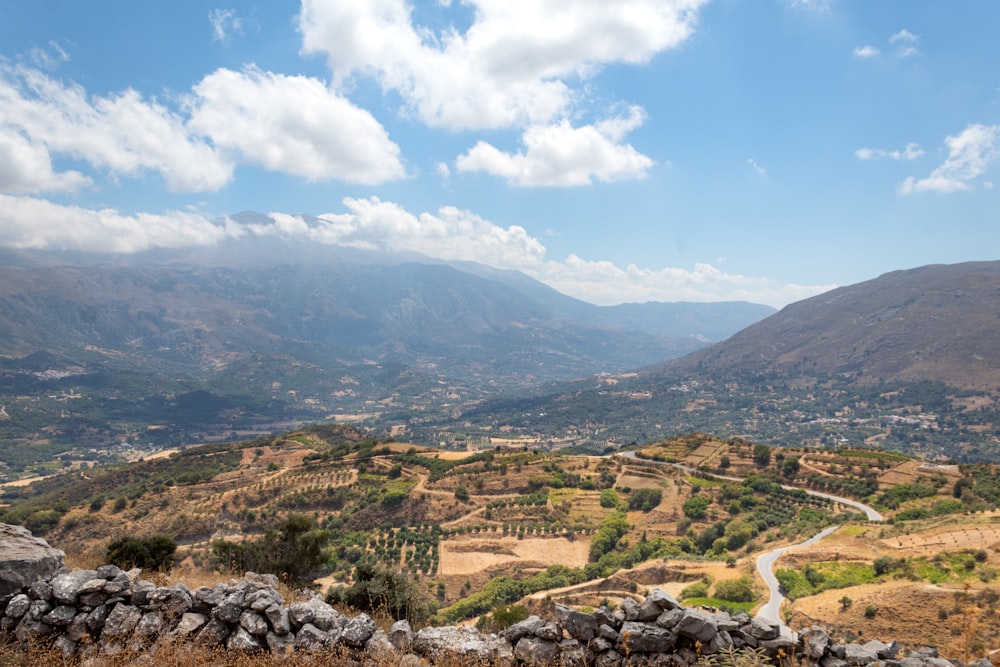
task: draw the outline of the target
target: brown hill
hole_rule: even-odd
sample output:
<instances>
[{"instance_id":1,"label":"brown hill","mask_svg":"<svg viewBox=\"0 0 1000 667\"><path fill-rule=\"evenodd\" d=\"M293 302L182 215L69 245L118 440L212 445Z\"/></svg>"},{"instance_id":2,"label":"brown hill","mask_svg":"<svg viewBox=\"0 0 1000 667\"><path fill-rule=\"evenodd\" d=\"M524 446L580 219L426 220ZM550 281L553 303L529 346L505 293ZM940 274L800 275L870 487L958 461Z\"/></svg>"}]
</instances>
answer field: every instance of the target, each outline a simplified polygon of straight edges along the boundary
<instances>
[{"instance_id":1,"label":"brown hill","mask_svg":"<svg viewBox=\"0 0 1000 667\"><path fill-rule=\"evenodd\" d=\"M1000 335L996 334L1000 309L1000 262L978 262L949 265L934 265L886 274L869 281L837 289L788 306L717 345L670 363L668 367L708 373L725 373L740 369L747 372L776 372L786 374L852 375L860 383L937 381L965 389L992 390L1000 387Z\"/></svg>"}]
</instances>

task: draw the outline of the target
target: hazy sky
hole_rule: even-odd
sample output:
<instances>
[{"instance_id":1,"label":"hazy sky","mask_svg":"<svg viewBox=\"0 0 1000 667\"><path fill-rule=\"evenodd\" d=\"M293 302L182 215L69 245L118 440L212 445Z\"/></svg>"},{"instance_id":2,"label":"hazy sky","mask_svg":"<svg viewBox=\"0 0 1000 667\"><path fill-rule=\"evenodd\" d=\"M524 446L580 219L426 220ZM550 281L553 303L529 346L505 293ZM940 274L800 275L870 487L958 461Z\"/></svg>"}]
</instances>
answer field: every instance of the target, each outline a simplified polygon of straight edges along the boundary
<instances>
[{"instance_id":1,"label":"hazy sky","mask_svg":"<svg viewBox=\"0 0 1000 667\"><path fill-rule=\"evenodd\" d=\"M920 265L999 258L1000 214L1000 3L995 0L471 0L306 0L295 2L0 0L0 246L126 252L158 246L184 248L243 235L300 236L327 243L406 250L521 270L573 296L595 302L745 299L780 306L829 288ZM271 214L272 225L245 226L225 218L244 209ZM303 223L300 213L320 216L321 222Z\"/></svg>"}]
</instances>

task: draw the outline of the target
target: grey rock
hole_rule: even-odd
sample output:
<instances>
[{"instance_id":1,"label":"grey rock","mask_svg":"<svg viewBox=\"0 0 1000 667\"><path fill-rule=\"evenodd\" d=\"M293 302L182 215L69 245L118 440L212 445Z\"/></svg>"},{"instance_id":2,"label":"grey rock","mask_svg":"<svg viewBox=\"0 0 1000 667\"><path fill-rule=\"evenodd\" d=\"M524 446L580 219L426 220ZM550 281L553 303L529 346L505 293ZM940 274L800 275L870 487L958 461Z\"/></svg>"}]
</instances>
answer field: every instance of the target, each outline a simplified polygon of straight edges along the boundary
<instances>
[{"instance_id":1,"label":"grey rock","mask_svg":"<svg viewBox=\"0 0 1000 667\"><path fill-rule=\"evenodd\" d=\"M757 617L751 619L749 630L750 635L759 640L768 640L775 639L779 636L780 628L778 625Z\"/></svg>"},{"instance_id":2,"label":"grey rock","mask_svg":"<svg viewBox=\"0 0 1000 667\"><path fill-rule=\"evenodd\" d=\"M562 629L556 624L551 622L544 623L536 629L534 635L538 638L550 641L560 641L563 637Z\"/></svg>"},{"instance_id":3,"label":"grey rock","mask_svg":"<svg viewBox=\"0 0 1000 667\"><path fill-rule=\"evenodd\" d=\"M295 649L310 652L317 652L322 650L328 646L331 642L330 635L310 623L305 623L296 634L295 645Z\"/></svg>"},{"instance_id":4,"label":"grey rock","mask_svg":"<svg viewBox=\"0 0 1000 667\"><path fill-rule=\"evenodd\" d=\"M177 618L192 610L194 600L191 591L181 583L169 587L157 588L148 594L148 604L161 610L167 618Z\"/></svg>"},{"instance_id":5,"label":"grey rock","mask_svg":"<svg viewBox=\"0 0 1000 667\"><path fill-rule=\"evenodd\" d=\"M288 634L291 630L291 624L289 618L288 610L284 607L275 604L265 609L264 614L271 626L271 628L275 634L282 635Z\"/></svg>"},{"instance_id":6,"label":"grey rock","mask_svg":"<svg viewBox=\"0 0 1000 667\"><path fill-rule=\"evenodd\" d=\"M639 604L634 620L641 622L650 622L655 621L658 616L664 611L660 606L650 599L647 599Z\"/></svg>"},{"instance_id":7,"label":"grey rock","mask_svg":"<svg viewBox=\"0 0 1000 667\"><path fill-rule=\"evenodd\" d=\"M87 625L87 621L89 614L86 612L79 612L66 628L65 633L73 642L78 642L89 634Z\"/></svg>"},{"instance_id":8,"label":"grey rock","mask_svg":"<svg viewBox=\"0 0 1000 667\"><path fill-rule=\"evenodd\" d=\"M687 637L703 643L709 642L718 632L718 627L715 618L704 612L691 608L685 608L681 618L673 629L678 635Z\"/></svg>"},{"instance_id":9,"label":"grey rock","mask_svg":"<svg viewBox=\"0 0 1000 667\"><path fill-rule=\"evenodd\" d=\"M82 585L88 581L98 577L96 571L90 570L79 570L71 572L58 574L52 578L49 582L52 588L52 595L53 599L57 604L68 605L72 605L77 603L79 591Z\"/></svg>"},{"instance_id":10,"label":"grey rock","mask_svg":"<svg viewBox=\"0 0 1000 667\"><path fill-rule=\"evenodd\" d=\"M676 635L670 631L654 625L647 625L636 622L627 622L622 625L616 650L625 654L638 653L665 653L673 649L676 641Z\"/></svg>"},{"instance_id":11,"label":"grey rock","mask_svg":"<svg viewBox=\"0 0 1000 667\"><path fill-rule=\"evenodd\" d=\"M410 623L405 619L396 621L391 627L388 634L388 638L395 648L404 653L408 653L411 648L414 636Z\"/></svg>"},{"instance_id":12,"label":"grey rock","mask_svg":"<svg viewBox=\"0 0 1000 667\"><path fill-rule=\"evenodd\" d=\"M187 612L182 615L180 620L177 625L175 632L180 637L186 637L199 631L209 621L208 617L204 614L192 612Z\"/></svg>"},{"instance_id":13,"label":"grey rock","mask_svg":"<svg viewBox=\"0 0 1000 667\"><path fill-rule=\"evenodd\" d=\"M262 646L258 639L242 627L238 627L228 638L226 642L226 646L228 650L246 652L260 649Z\"/></svg>"},{"instance_id":14,"label":"grey rock","mask_svg":"<svg viewBox=\"0 0 1000 667\"><path fill-rule=\"evenodd\" d=\"M937 657L931 657L924 659L924 664L928 667L955 667L953 663L943 658Z\"/></svg>"},{"instance_id":15,"label":"grey rock","mask_svg":"<svg viewBox=\"0 0 1000 667\"><path fill-rule=\"evenodd\" d=\"M513 650L513 656L520 663L533 667L548 667L554 664L560 655L560 647L556 642L536 637L526 637L517 643Z\"/></svg>"},{"instance_id":16,"label":"grey rock","mask_svg":"<svg viewBox=\"0 0 1000 667\"><path fill-rule=\"evenodd\" d=\"M349 620L343 629L341 636L341 641L348 646L358 648L363 647L376 630L376 626L373 620L366 614L363 613L358 616Z\"/></svg>"},{"instance_id":17,"label":"grey rock","mask_svg":"<svg viewBox=\"0 0 1000 667\"><path fill-rule=\"evenodd\" d=\"M823 656L830 644L830 638L828 633L818 626L811 626L803 638L804 651L806 656L814 660L818 660Z\"/></svg>"},{"instance_id":18,"label":"grey rock","mask_svg":"<svg viewBox=\"0 0 1000 667\"><path fill-rule=\"evenodd\" d=\"M163 627L163 618L161 612L157 611L151 611L142 615L134 630L134 635L144 639L148 639L153 638L159 635Z\"/></svg>"},{"instance_id":19,"label":"grey rock","mask_svg":"<svg viewBox=\"0 0 1000 667\"><path fill-rule=\"evenodd\" d=\"M53 643L53 648L56 649L64 660L69 660L73 658L77 652L78 646L77 642L73 640L66 635L60 635Z\"/></svg>"},{"instance_id":20,"label":"grey rock","mask_svg":"<svg viewBox=\"0 0 1000 667\"><path fill-rule=\"evenodd\" d=\"M524 620L513 624L506 629L502 634L512 645L517 643L522 638L528 636L534 636L536 631L546 622L536 615L532 615Z\"/></svg>"},{"instance_id":21,"label":"grey rock","mask_svg":"<svg viewBox=\"0 0 1000 667\"><path fill-rule=\"evenodd\" d=\"M234 624L238 622L243 610L243 605L245 601L245 592L237 590L227 595L222 602L211 611L211 617L225 623Z\"/></svg>"},{"instance_id":22,"label":"grey rock","mask_svg":"<svg viewBox=\"0 0 1000 667\"><path fill-rule=\"evenodd\" d=\"M120 604L114 607L108 615L104 625L103 637L110 640L121 639L127 638L131 634L141 618L142 613L138 607L130 605Z\"/></svg>"},{"instance_id":23,"label":"grey rock","mask_svg":"<svg viewBox=\"0 0 1000 667\"><path fill-rule=\"evenodd\" d=\"M201 644L212 647L222 645L228 639L230 632L229 628L226 623L215 618L210 618L196 636L196 641Z\"/></svg>"},{"instance_id":24,"label":"grey rock","mask_svg":"<svg viewBox=\"0 0 1000 667\"><path fill-rule=\"evenodd\" d=\"M107 581L114 579L124 572L117 566L110 564L100 566L96 570L96 576Z\"/></svg>"},{"instance_id":25,"label":"grey rock","mask_svg":"<svg viewBox=\"0 0 1000 667\"><path fill-rule=\"evenodd\" d=\"M131 604L137 606L142 606L148 604L150 594L158 588L150 582L143 581L139 581L127 587L121 593L126 594L131 587L130 600ZM106 592L110 592L112 586L117 584L117 580L114 580L106 586Z\"/></svg>"},{"instance_id":26,"label":"grey rock","mask_svg":"<svg viewBox=\"0 0 1000 667\"><path fill-rule=\"evenodd\" d=\"M508 667L513 665L513 650L510 642L505 638L494 635L483 635L473 628L445 626L434 628L422 628L413 638L412 651L434 663L451 661L456 662L468 662L470 658L499 667ZM527 637L518 642L518 644L531 638Z\"/></svg>"},{"instance_id":27,"label":"grey rock","mask_svg":"<svg viewBox=\"0 0 1000 667\"><path fill-rule=\"evenodd\" d=\"M615 643L602 637L597 637L590 642L589 646L595 653L599 653L613 649Z\"/></svg>"},{"instance_id":28,"label":"grey rock","mask_svg":"<svg viewBox=\"0 0 1000 667\"><path fill-rule=\"evenodd\" d=\"M31 599L25 593L21 593L14 596L8 603L4 614L9 618L16 619L20 619L28 610L31 604Z\"/></svg>"},{"instance_id":29,"label":"grey rock","mask_svg":"<svg viewBox=\"0 0 1000 667\"><path fill-rule=\"evenodd\" d=\"M711 638L707 645L706 649L708 653L717 653L734 646L734 642L729 632L724 630L719 630L717 634Z\"/></svg>"},{"instance_id":30,"label":"grey rock","mask_svg":"<svg viewBox=\"0 0 1000 667\"><path fill-rule=\"evenodd\" d=\"M376 630L365 644L364 649L365 656L376 662L376 664L397 664L402 655L399 649L391 642L386 634L380 630Z\"/></svg>"},{"instance_id":31,"label":"grey rock","mask_svg":"<svg viewBox=\"0 0 1000 667\"><path fill-rule=\"evenodd\" d=\"M596 622L600 625L604 624L605 625L614 626L615 623L613 615L607 607L602 605L598 609L594 611L593 615Z\"/></svg>"},{"instance_id":32,"label":"grey rock","mask_svg":"<svg viewBox=\"0 0 1000 667\"><path fill-rule=\"evenodd\" d=\"M18 641L22 643L28 643L33 642L54 632L57 628L39 621L30 619L28 616L24 616L18 625L15 631L15 636Z\"/></svg>"},{"instance_id":33,"label":"grey rock","mask_svg":"<svg viewBox=\"0 0 1000 667\"><path fill-rule=\"evenodd\" d=\"M684 616L684 609L674 609L662 612L655 620L656 625L668 629L674 628Z\"/></svg>"},{"instance_id":34,"label":"grey rock","mask_svg":"<svg viewBox=\"0 0 1000 667\"><path fill-rule=\"evenodd\" d=\"M843 659L831 654L831 655L824 656L820 662L821 667L848 667L849 663Z\"/></svg>"},{"instance_id":35,"label":"grey rock","mask_svg":"<svg viewBox=\"0 0 1000 667\"><path fill-rule=\"evenodd\" d=\"M39 621L48 613L52 610L53 606L48 600L36 599L31 602L25 616L26 619L33 621Z\"/></svg>"},{"instance_id":36,"label":"grey rock","mask_svg":"<svg viewBox=\"0 0 1000 667\"><path fill-rule=\"evenodd\" d=\"M593 614L584 613L563 605L555 604L555 613L558 621L569 634L572 637L583 642L588 642L593 639L598 635L598 624Z\"/></svg>"},{"instance_id":37,"label":"grey rock","mask_svg":"<svg viewBox=\"0 0 1000 667\"><path fill-rule=\"evenodd\" d=\"M87 616L87 625L88 629L92 635L100 634L103 629L110 610L105 603L94 608Z\"/></svg>"},{"instance_id":38,"label":"grey rock","mask_svg":"<svg viewBox=\"0 0 1000 667\"><path fill-rule=\"evenodd\" d=\"M410 653L402 656L400 659L398 667L429 667L429 663L424 659L414 654Z\"/></svg>"},{"instance_id":39,"label":"grey rock","mask_svg":"<svg viewBox=\"0 0 1000 667\"><path fill-rule=\"evenodd\" d=\"M280 581L276 575L269 573L260 574L252 572L246 572L243 577L243 581L254 584L260 587L271 589L276 592L280 585Z\"/></svg>"},{"instance_id":40,"label":"grey rock","mask_svg":"<svg viewBox=\"0 0 1000 667\"><path fill-rule=\"evenodd\" d=\"M617 643L619 636L619 631L609 625L603 624L599 626L598 632L600 637L607 640L613 644Z\"/></svg>"},{"instance_id":41,"label":"grey rock","mask_svg":"<svg viewBox=\"0 0 1000 667\"><path fill-rule=\"evenodd\" d=\"M680 604L675 598L659 588L654 588L649 594L646 599L647 602L652 602L658 606L661 610L668 610L681 608Z\"/></svg>"},{"instance_id":42,"label":"grey rock","mask_svg":"<svg viewBox=\"0 0 1000 667\"><path fill-rule=\"evenodd\" d=\"M281 606L284 602L283 596L277 591L272 589L263 588L252 592L246 596L246 605L252 610L258 612L263 612L268 608L275 605Z\"/></svg>"},{"instance_id":43,"label":"grey rock","mask_svg":"<svg viewBox=\"0 0 1000 667\"><path fill-rule=\"evenodd\" d=\"M207 612L212 608L222 604L229 592L227 588L224 584L220 584L213 587L199 587L193 591L194 604L200 608Z\"/></svg>"},{"instance_id":44,"label":"grey rock","mask_svg":"<svg viewBox=\"0 0 1000 667\"><path fill-rule=\"evenodd\" d=\"M921 647L911 652L909 657L924 659L929 658L935 658L939 657L939 653L937 647L928 646Z\"/></svg>"},{"instance_id":45,"label":"grey rock","mask_svg":"<svg viewBox=\"0 0 1000 667\"><path fill-rule=\"evenodd\" d=\"M239 621L239 626L252 635L259 637L265 636L268 630L268 623L260 614L250 609L246 609L240 616Z\"/></svg>"},{"instance_id":46,"label":"grey rock","mask_svg":"<svg viewBox=\"0 0 1000 667\"><path fill-rule=\"evenodd\" d=\"M851 644L845 645L845 654L844 659L851 665L864 665L872 663L878 659L877 651L873 650L865 645Z\"/></svg>"},{"instance_id":47,"label":"grey rock","mask_svg":"<svg viewBox=\"0 0 1000 667\"><path fill-rule=\"evenodd\" d=\"M625 598L621 602L617 611L621 611L624 615L624 621L634 621L638 620L639 610L640 604L633 599L629 598Z\"/></svg>"},{"instance_id":48,"label":"grey rock","mask_svg":"<svg viewBox=\"0 0 1000 667\"><path fill-rule=\"evenodd\" d=\"M77 611L76 607L68 605L58 605L42 617L40 620L44 623L57 626L68 626L77 615Z\"/></svg>"},{"instance_id":49,"label":"grey rock","mask_svg":"<svg viewBox=\"0 0 1000 667\"><path fill-rule=\"evenodd\" d=\"M292 633L279 634L272 632L268 632L265 637L268 648L273 654L281 656L287 656L291 655L295 648L296 638Z\"/></svg>"},{"instance_id":50,"label":"grey rock","mask_svg":"<svg viewBox=\"0 0 1000 667\"><path fill-rule=\"evenodd\" d=\"M52 577L63 567L65 555L63 551L52 548L44 539L35 537L25 528L8 524L0 524L0 590L0 597L5 597L17 593L34 582Z\"/></svg>"},{"instance_id":51,"label":"grey rock","mask_svg":"<svg viewBox=\"0 0 1000 667\"><path fill-rule=\"evenodd\" d=\"M576 639L569 638L559 642L559 648L560 652L559 663L562 667L577 667L581 665L587 665L592 663L593 653Z\"/></svg>"},{"instance_id":52,"label":"grey rock","mask_svg":"<svg viewBox=\"0 0 1000 667\"><path fill-rule=\"evenodd\" d=\"M619 667L622 662L622 655L611 649L610 651L604 652L596 656L594 663L596 667Z\"/></svg>"},{"instance_id":53,"label":"grey rock","mask_svg":"<svg viewBox=\"0 0 1000 667\"><path fill-rule=\"evenodd\" d=\"M34 581L28 586L27 591L28 596L33 600L37 600L52 601L52 588L48 581Z\"/></svg>"},{"instance_id":54,"label":"grey rock","mask_svg":"<svg viewBox=\"0 0 1000 667\"><path fill-rule=\"evenodd\" d=\"M765 650L771 655L775 655L782 653L789 655L796 651L798 646L798 639L794 634L789 636L781 635L774 639L760 640L759 647Z\"/></svg>"},{"instance_id":55,"label":"grey rock","mask_svg":"<svg viewBox=\"0 0 1000 667\"><path fill-rule=\"evenodd\" d=\"M886 643L876 640L870 640L864 644L865 647L875 652L878 658L882 660L888 660L897 658L899 650L899 644L894 640L890 643Z\"/></svg>"}]
</instances>

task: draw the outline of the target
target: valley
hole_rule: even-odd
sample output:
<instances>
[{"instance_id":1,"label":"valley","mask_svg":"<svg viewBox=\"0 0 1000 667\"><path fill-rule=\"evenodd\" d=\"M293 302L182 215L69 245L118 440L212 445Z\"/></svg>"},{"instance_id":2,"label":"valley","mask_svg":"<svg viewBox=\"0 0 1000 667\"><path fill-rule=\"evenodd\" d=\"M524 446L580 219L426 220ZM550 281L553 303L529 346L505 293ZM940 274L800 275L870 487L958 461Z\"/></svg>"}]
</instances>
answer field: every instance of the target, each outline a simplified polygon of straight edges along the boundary
<instances>
[{"instance_id":1,"label":"valley","mask_svg":"<svg viewBox=\"0 0 1000 667\"><path fill-rule=\"evenodd\" d=\"M911 600L933 600L939 618L935 644L956 654L980 654L1000 633L994 614L1000 567L1000 474L992 465L952 466L931 464L898 453L845 448L779 448L698 434L649 443L628 456L580 456L518 446L451 452L399 442L378 442L347 426L322 426L233 444L223 443L185 449L161 458L62 474L4 491L3 521L25 524L65 550L72 565L86 568L103 560L109 543L123 536L167 535L177 543L170 579L201 582L268 565L252 545L265 541L279 546L293 519L323 544L322 558L294 576L347 596L366 577L402 577L423 622L491 624L520 609L543 612L557 601L584 608L615 603L658 586L690 604L752 612L767 601L768 593L754 566L760 554L800 542L826 528L833 532L816 544L792 548L778 559L775 571L788 599L780 614L794 628L817 622L846 636L890 636L914 645L926 643L921 606L910 615ZM862 500L885 514L885 522L870 522L858 508L807 493L805 489ZM371 611L392 615L388 606Z\"/></svg>"}]
</instances>

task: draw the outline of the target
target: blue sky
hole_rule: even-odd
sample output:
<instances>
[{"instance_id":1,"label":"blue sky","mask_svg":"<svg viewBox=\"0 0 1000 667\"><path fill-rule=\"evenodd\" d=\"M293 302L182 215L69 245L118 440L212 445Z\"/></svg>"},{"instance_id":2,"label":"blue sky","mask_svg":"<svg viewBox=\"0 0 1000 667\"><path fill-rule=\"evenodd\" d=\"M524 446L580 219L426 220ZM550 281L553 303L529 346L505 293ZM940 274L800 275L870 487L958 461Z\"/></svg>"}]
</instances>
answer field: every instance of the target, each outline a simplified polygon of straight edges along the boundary
<instances>
[{"instance_id":1,"label":"blue sky","mask_svg":"<svg viewBox=\"0 0 1000 667\"><path fill-rule=\"evenodd\" d=\"M251 235L420 252L436 258L470 260L523 271L575 297L597 302L745 299L777 306L886 272L925 264L997 259L1000 238L1000 39L1000 3L990 0L947 3L918 0L514 0L220 3L183 0L169 3L56 0L0 0L0 246L128 253L153 247L188 248ZM245 226L226 217L245 209L267 213L271 223Z\"/></svg>"}]
</instances>

